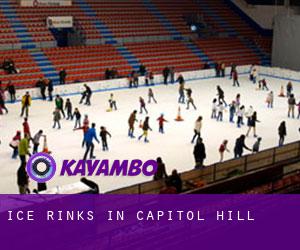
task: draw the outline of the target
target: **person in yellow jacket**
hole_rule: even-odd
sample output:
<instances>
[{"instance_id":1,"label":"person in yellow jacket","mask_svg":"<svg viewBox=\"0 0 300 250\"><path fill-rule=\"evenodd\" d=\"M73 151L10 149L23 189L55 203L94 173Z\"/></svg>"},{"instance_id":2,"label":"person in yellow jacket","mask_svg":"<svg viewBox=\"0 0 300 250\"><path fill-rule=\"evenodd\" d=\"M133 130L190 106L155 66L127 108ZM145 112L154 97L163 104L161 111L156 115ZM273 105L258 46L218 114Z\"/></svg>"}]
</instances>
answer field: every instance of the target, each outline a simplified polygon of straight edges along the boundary
<instances>
[{"instance_id":1,"label":"person in yellow jacket","mask_svg":"<svg viewBox=\"0 0 300 250\"><path fill-rule=\"evenodd\" d=\"M20 141L18 148L19 158L20 156L21 165L26 165L26 157L27 155L31 156L31 155L29 151L29 136L26 134L24 138Z\"/></svg>"},{"instance_id":2,"label":"person in yellow jacket","mask_svg":"<svg viewBox=\"0 0 300 250\"><path fill-rule=\"evenodd\" d=\"M30 92L26 92L24 96L22 98L22 106L21 115L20 115L22 118L25 112L25 116L28 117L29 113L29 108L31 104L31 97L29 93Z\"/></svg>"}]
</instances>

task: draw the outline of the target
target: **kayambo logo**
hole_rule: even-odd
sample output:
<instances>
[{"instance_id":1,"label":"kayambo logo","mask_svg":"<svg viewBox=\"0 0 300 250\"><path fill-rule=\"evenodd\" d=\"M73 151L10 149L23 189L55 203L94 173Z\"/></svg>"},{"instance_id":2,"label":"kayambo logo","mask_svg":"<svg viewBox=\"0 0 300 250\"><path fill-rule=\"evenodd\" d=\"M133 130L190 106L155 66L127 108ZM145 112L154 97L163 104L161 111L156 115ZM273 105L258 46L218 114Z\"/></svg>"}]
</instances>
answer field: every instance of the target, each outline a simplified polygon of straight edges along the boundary
<instances>
[{"instance_id":1,"label":"kayambo logo","mask_svg":"<svg viewBox=\"0 0 300 250\"><path fill-rule=\"evenodd\" d=\"M38 182L39 183L43 183L50 180L55 174L56 170L56 163L52 156L49 155L44 153L38 153L32 156L31 156L27 164L27 172L30 178Z\"/></svg>"},{"instance_id":2,"label":"kayambo logo","mask_svg":"<svg viewBox=\"0 0 300 250\"><path fill-rule=\"evenodd\" d=\"M61 168L60 176L119 176L137 176L141 174L145 176L153 176L157 171L157 162L154 160L149 160L144 162L138 159L130 160L132 161L126 160L121 161L119 160L110 161L105 159L103 160L63 160ZM55 174L57 168L56 163L52 156L44 153L37 153L30 158L27 164L27 172L30 178L40 183L43 183L50 180Z\"/></svg>"}]
</instances>

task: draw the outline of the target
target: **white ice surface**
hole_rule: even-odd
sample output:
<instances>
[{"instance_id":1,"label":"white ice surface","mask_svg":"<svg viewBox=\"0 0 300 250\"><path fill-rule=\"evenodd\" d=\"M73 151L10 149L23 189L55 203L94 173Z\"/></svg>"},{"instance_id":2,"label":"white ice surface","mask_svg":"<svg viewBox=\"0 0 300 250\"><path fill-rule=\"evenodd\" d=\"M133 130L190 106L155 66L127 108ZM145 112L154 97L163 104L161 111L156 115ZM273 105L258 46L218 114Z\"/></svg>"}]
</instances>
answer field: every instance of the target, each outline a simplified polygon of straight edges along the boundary
<instances>
[{"instance_id":1,"label":"white ice surface","mask_svg":"<svg viewBox=\"0 0 300 250\"><path fill-rule=\"evenodd\" d=\"M128 126L127 121L130 114L134 109L139 110L138 97L143 96L147 101L147 88L133 89L114 91L115 96L119 110L115 112L106 112L110 92L99 92L93 94L91 108L78 104L80 95L70 97L74 107L79 107L81 114L88 114L91 122L97 123L97 134L101 125L106 126L112 137L108 141L110 152L102 152L100 145L96 144L95 154L99 159L120 160L138 158L142 160L154 159L160 155L166 164L168 174L175 168L180 172L189 170L194 168L193 147L190 141L193 135L194 122L199 115L204 116L202 133L207 153L206 166L219 160L218 147L224 139L228 139L231 153L226 153L225 160L231 158L234 144L236 138L247 131L247 127L237 128L235 124L228 123L229 112L224 113L224 122L219 122L210 119L212 98L216 97L216 85L220 85L225 90L225 98L227 102L233 101L237 93L241 93L241 103L248 108L251 104L258 113L258 119L262 122L257 124L257 134L262 137L262 149L276 146L278 142L277 128L283 119L287 122L287 134L286 143L299 140L299 134L300 120L287 118L287 99L277 97L281 84L286 85L286 81L271 78L267 78L270 89L274 91L275 98L274 109L267 109L265 101L268 91L257 91L255 86L247 80L247 75L240 78L241 88L232 87L232 81L228 79L212 79L187 82L186 87L192 87L193 95L198 110L186 110L185 106L181 105L184 122L175 122L174 119L177 114L178 84L165 86L157 86L153 88L158 104L147 105L150 118L150 126L154 129L149 134L150 143L146 144L142 141L138 141L127 137ZM45 102L39 100L32 103L29 120L32 135L42 128L47 135L49 147L59 167L64 159L81 159L84 153L81 144L83 135L82 131L73 131L74 122L62 120L62 130L52 129L52 113L55 103ZM20 102L12 105L8 103L9 114L0 116L0 137L1 141L0 150L0 193L18 193L18 188L16 182L16 174L20 161L11 159L11 149L8 145L17 130L22 130L23 119L19 117L20 111ZM152 179L144 176L132 177L90 177L97 182L103 192L150 180ZM54 177L48 184L48 188L78 181L80 177L59 177L60 168ZM161 113L165 114L165 118L170 122L165 124L165 135L158 134L158 124L156 120ZM296 93L296 100L300 100L300 83L294 83L294 93ZM246 140L246 144L251 148L255 140L252 135ZM136 123L136 136L142 132ZM143 120L146 115L138 115L138 120ZM37 186L32 180L30 184L31 189Z\"/></svg>"}]
</instances>

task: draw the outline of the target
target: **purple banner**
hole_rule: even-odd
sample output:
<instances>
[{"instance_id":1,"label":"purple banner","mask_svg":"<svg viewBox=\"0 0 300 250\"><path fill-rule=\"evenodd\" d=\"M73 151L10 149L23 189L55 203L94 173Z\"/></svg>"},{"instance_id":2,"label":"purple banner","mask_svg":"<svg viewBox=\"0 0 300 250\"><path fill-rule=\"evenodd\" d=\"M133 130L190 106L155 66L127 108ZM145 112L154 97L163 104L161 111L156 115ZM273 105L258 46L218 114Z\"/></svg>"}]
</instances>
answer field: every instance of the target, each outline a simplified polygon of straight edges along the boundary
<instances>
[{"instance_id":1,"label":"purple banner","mask_svg":"<svg viewBox=\"0 0 300 250\"><path fill-rule=\"evenodd\" d=\"M1 249L40 249L71 250L80 249L94 250L151 249L241 249L245 250L262 249L298 249L298 230L300 223L300 196L296 195L75 195L71 196L51 195L0 195L0 228Z\"/></svg>"}]
</instances>

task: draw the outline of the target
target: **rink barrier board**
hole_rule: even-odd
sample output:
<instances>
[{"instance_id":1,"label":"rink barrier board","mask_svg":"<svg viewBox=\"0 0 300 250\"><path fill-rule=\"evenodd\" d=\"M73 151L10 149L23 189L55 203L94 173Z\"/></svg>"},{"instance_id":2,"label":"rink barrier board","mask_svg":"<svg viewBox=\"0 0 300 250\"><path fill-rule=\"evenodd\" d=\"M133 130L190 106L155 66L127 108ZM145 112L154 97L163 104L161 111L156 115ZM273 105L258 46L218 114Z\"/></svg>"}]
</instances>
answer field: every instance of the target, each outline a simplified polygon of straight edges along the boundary
<instances>
[{"instance_id":1,"label":"rink barrier board","mask_svg":"<svg viewBox=\"0 0 300 250\"><path fill-rule=\"evenodd\" d=\"M87 82L67 84L63 85L55 85L53 95L69 96L80 95L84 90L83 84L88 84L92 88L93 92L101 92L123 90L129 90L127 78L121 78L119 79ZM273 78L283 80L296 82L300 82L300 72L285 69L268 67L264 66L258 66L259 76ZM215 78L215 70L210 69L208 70L200 70L196 71L180 72L185 78L186 82L198 80L214 79L223 79L221 78ZM23 89L17 90L16 97L19 102L25 93L27 90L32 97L33 100L41 100L39 88L29 88L27 89ZM139 87L153 87L163 85L163 79L162 75L155 75L156 84L151 86L147 86L144 84L140 84ZM250 65L238 66L239 75L245 75L249 74ZM229 77L230 68L228 66L226 69L226 77ZM140 82L144 83L143 77L139 77ZM177 77L179 73L177 73L176 76ZM8 95L6 99L8 100Z\"/></svg>"},{"instance_id":2,"label":"rink barrier board","mask_svg":"<svg viewBox=\"0 0 300 250\"><path fill-rule=\"evenodd\" d=\"M199 183L205 187L206 184L212 184L219 181L225 181L229 178L228 174L233 171L239 170L241 174L245 174L264 169L273 168L276 164L285 163L293 160L300 161L300 141L287 144L281 147L276 147L264 150L255 154L250 154L238 159L233 159L223 162L213 164L202 169L195 169L181 173L179 173L184 184L190 185L191 182L195 183ZM154 194L159 193L160 189L164 187L165 183L165 180L160 180L158 181L151 181L130 186L107 192L109 194ZM296 169L300 169L299 163L295 164Z\"/></svg>"},{"instance_id":3,"label":"rink barrier board","mask_svg":"<svg viewBox=\"0 0 300 250\"><path fill-rule=\"evenodd\" d=\"M80 95L84 90L83 84L88 84L92 88L93 92L97 92L114 91L120 90L129 89L128 84L127 78L108 80L87 82L67 84L63 85L55 85L53 95L69 96ZM258 66L260 76L273 78L290 81L300 82L300 72L293 71L279 68L274 68L262 66ZM185 77L186 82L198 80L214 79L222 79L215 77L215 70L211 69L207 70L191 71L180 73ZM16 98L19 102L27 90L32 97L33 100L41 100L39 88L29 88L27 89L23 89L17 90ZM163 85L163 79L162 75L155 75L156 83L152 86L147 86L144 84L140 84L139 87L152 87L156 86ZM249 74L250 65L247 65L238 67L239 75L244 75ZM228 66L226 69L226 77L229 77L230 68ZM144 83L143 77L139 77L139 81ZM176 76L177 77L179 73L177 73ZM8 101L8 95L7 98Z\"/></svg>"}]
</instances>

